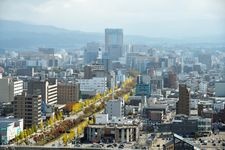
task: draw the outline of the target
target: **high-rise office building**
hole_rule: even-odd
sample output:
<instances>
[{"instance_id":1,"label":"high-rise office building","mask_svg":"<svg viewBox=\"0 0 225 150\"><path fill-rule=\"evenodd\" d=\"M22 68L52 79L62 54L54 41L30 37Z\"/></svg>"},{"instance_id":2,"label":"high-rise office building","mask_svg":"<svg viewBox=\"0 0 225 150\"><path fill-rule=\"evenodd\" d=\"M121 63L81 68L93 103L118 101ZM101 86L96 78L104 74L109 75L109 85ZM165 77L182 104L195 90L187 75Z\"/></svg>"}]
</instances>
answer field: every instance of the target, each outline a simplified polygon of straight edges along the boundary
<instances>
[{"instance_id":1,"label":"high-rise office building","mask_svg":"<svg viewBox=\"0 0 225 150\"><path fill-rule=\"evenodd\" d=\"M23 92L22 95L19 95L15 96L13 104L14 116L16 118L23 118L24 120L24 125L26 129L26 127L30 127L33 125L38 125L42 122L41 111L41 95L30 95L25 92Z\"/></svg>"},{"instance_id":2,"label":"high-rise office building","mask_svg":"<svg viewBox=\"0 0 225 150\"><path fill-rule=\"evenodd\" d=\"M179 100L176 104L176 114L182 114L189 115L190 113L190 94L188 89L186 85L187 84L180 84L179 87Z\"/></svg>"},{"instance_id":3,"label":"high-rise office building","mask_svg":"<svg viewBox=\"0 0 225 150\"><path fill-rule=\"evenodd\" d=\"M33 79L29 81L28 82L28 94L32 94L30 95L37 94L41 94L43 102L44 100L47 105L52 105L57 103L57 79L51 78L50 80L50 78L46 80Z\"/></svg>"},{"instance_id":4,"label":"high-rise office building","mask_svg":"<svg viewBox=\"0 0 225 150\"><path fill-rule=\"evenodd\" d=\"M105 29L105 50L108 54L109 58L113 60L118 60L118 58L122 56L123 50L123 30L121 29Z\"/></svg>"}]
</instances>

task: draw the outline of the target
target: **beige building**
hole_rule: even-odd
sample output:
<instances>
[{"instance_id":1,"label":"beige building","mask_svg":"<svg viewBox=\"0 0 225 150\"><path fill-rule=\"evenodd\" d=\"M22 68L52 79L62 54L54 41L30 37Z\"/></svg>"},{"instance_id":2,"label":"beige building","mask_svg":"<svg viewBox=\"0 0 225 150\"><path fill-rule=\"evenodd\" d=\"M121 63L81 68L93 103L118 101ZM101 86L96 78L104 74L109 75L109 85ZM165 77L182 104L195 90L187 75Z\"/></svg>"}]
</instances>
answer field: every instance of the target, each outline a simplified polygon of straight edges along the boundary
<instances>
[{"instance_id":1,"label":"beige building","mask_svg":"<svg viewBox=\"0 0 225 150\"><path fill-rule=\"evenodd\" d=\"M58 86L58 102L56 103L61 104L65 104L76 101L79 101L80 95L80 85L77 83L59 83Z\"/></svg>"},{"instance_id":2,"label":"beige building","mask_svg":"<svg viewBox=\"0 0 225 150\"><path fill-rule=\"evenodd\" d=\"M23 118L24 120L24 125L26 129L26 127L30 127L33 125L37 125L41 123L42 122L41 111L41 104L42 100L41 95L29 95L25 92L23 92L22 95L19 95L15 96L13 104L14 108L14 117L17 118Z\"/></svg>"},{"instance_id":3,"label":"beige building","mask_svg":"<svg viewBox=\"0 0 225 150\"><path fill-rule=\"evenodd\" d=\"M14 96L22 94L23 90L23 81L18 79L8 78L0 78L0 102L12 102L14 100Z\"/></svg>"}]
</instances>

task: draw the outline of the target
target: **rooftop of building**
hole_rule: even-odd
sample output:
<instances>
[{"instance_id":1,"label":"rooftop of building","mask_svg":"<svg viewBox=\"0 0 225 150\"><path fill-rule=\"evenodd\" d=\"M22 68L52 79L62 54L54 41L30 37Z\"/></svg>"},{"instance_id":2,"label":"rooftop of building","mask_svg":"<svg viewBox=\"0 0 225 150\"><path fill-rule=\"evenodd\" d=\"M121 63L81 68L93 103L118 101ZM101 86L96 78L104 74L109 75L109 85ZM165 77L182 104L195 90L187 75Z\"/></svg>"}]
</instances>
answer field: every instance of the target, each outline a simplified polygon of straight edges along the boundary
<instances>
[{"instance_id":1,"label":"rooftop of building","mask_svg":"<svg viewBox=\"0 0 225 150\"><path fill-rule=\"evenodd\" d=\"M129 99L132 100L141 100L142 98L142 96L130 96Z\"/></svg>"},{"instance_id":2,"label":"rooftop of building","mask_svg":"<svg viewBox=\"0 0 225 150\"><path fill-rule=\"evenodd\" d=\"M0 117L0 128L4 128L9 126L9 124L12 124L10 123L21 121L22 119L7 117Z\"/></svg>"},{"instance_id":3,"label":"rooftop of building","mask_svg":"<svg viewBox=\"0 0 225 150\"><path fill-rule=\"evenodd\" d=\"M200 116L189 116L182 114L178 114L174 117L173 122L181 122L183 120L200 120L198 119L212 120L209 118L204 118Z\"/></svg>"},{"instance_id":4,"label":"rooftop of building","mask_svg":"<svg viewBox=\"0 0 225 150\"><path fill-rule=\"evenodd\" d=\"M150 104L150 105L145 107L145 109L167 109L167 105L165 104Z\"/></svg>"},{"instance_id":5,"label":"rooftop of building","mask_svg":"<svg viewBox=\"0 0 225 150\"><path fill-rule=\"evenodd\" d=\"M221 83L225 84L225 81L215 81L215 83Z\"/></svg>"},{"instance_id":6,"label":"rooftop of building","mask_svg":"<svg viewBox=\"0 0 225 150\"><path fill-rule=\"evenodd\" d=\"M152 111L150 112L152 113L162 113L163 111L154 110Z\"/></svg>"},{"instance_id":7,"label":"rooftop of building","mask_svg":"<svg viewBox=\"0 0 225 150\"><path fill-rule=\"evenodd\" d=\"M139 126L136 124L131 124L133 125L129 124L120 124L110 123L108 124L96 124L88 125L88 127L95 128L135 128Z\"/></svg>"},{"instance_id":8,"label":"rooftop of building","mask_svg":"<svg viewBox=\"0 0 225 150\"><path fill-rule=\"evenodd\" d=\"M54 107L58 109L62 109L67 105L65 104L54 104Z\"/></svg>"},{"instance_id":9,"label":"rooftop of building","mask_svg":"<svg viewBox=\"0 0 225 150\"><path fill-rule=\"evenodd\" d=\"M75 81L76 82L71 81L69 82L58 82L58 85L61 86L68 86L79 85L79 83Z\"/></svg>"},{"instance_id":10,"label":"rooftop of building","mask_svg":"<svg viewBox=\"0 0 225 150\"><path fill-rule=\"evenodd\" d=\"M124 100L122 99L124 98L119 98L117 99L111 99L107 102L116 102Z\"/></svg>"},{"instance_id":11,"label":"rooftop of building","mask_svg":"<svg viewBox=\"0 0 225 150\"><path fill-rule=\"evenodd\" d=\"M187 139L186 139L179 135L175 134L173 136L178 139L181 140L190 145L193 146L194 149L199 150L201 150L199 148L195 146L195 144Z\"/></svg>"},{"instance_id":12,"label":"rooftop of building","mask_svg":"<svg viewBox=\"0 0 225 150\"><path fill-rule=\"evenodd\" d=\"M17 77L2 77L1 79L0 77L1 80L5 80L16 81L23 81L21 80Z\"/></svg>"}]
</instances>

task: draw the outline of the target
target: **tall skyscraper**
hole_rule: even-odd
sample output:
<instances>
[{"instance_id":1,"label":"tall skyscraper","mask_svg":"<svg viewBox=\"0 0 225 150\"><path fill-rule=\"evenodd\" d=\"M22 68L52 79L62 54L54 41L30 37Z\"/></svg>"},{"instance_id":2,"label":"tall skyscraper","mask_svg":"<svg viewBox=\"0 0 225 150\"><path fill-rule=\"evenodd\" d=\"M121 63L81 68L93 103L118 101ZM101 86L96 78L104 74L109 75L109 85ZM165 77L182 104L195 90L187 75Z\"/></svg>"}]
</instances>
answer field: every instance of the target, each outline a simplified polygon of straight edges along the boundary
<instances>
[{"instance_id":1,"label":"tall skyscraper","mask_svg":"<svg viewBox=\"0 0 225 150\"><path fill-rule=\"evenodd\" d=\"M180 84L179 87L179 100L176 104L176 114L182 114L189 115L190 113L190 94L188 89L187 88L186 84Z\"/></svg>"},{"instance_id":2,"label":"tall skyscraper","mask_svg":"<svg viewBox=\"0 0 225 150\"><path fill-rule=\"evenodd\" d=\"M122 56L123 50L123 30L121 29L105 29L105 50L108 54L109 58L113 60L118 60L118 58Z\"/></svg>"}]
</instances>

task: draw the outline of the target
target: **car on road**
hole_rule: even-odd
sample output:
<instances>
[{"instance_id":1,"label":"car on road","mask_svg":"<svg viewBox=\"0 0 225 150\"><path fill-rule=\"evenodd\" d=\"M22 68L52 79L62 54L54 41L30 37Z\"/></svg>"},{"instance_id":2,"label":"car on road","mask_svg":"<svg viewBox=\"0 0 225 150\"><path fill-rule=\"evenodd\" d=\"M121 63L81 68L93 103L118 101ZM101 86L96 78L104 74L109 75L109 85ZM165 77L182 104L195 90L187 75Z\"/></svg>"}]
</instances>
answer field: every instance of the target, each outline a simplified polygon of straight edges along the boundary
<instances>
[{"instance_id":1,"label":"car on road","mask_svg":"<svg viewBox=\"0 0 225 150\"><path fill-rule=\"evenodd\" d=\"M114 146L110 144L111 145L107 145L107 148L114 148Z\"/></svg>"}]
</instances>

